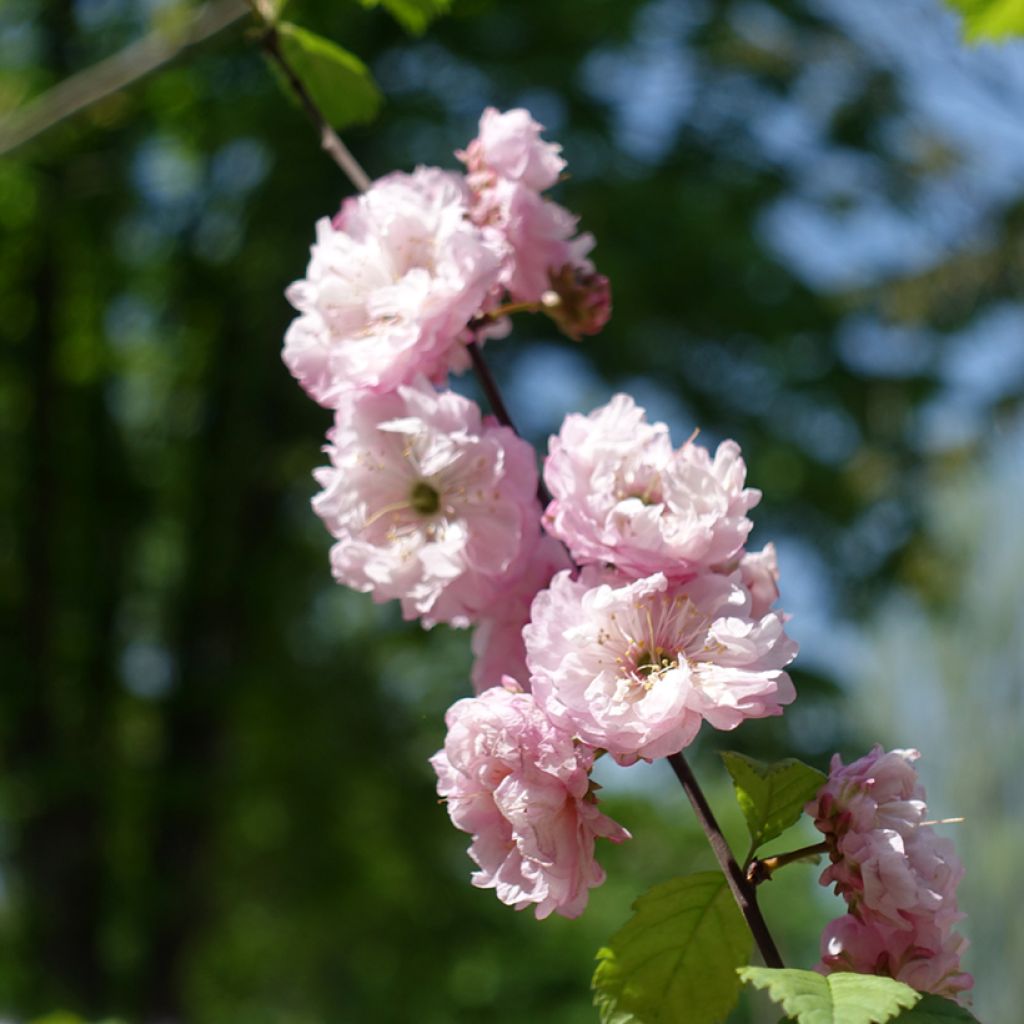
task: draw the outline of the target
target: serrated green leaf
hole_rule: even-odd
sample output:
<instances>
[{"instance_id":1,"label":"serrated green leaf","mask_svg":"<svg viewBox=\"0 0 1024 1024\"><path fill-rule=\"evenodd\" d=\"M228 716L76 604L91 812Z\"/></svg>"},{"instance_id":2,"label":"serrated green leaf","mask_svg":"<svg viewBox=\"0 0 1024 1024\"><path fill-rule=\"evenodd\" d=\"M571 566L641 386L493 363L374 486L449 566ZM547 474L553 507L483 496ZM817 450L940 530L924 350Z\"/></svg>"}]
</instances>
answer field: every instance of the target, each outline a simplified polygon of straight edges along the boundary
<instances>
[{"instance_id":1,"label":"serrated green leaf","mask_svg":"<svg viewBox=\"0 0 1024 1024\"><path fill-rule=\"evenodd\" d=\"M420 36L434 19L450 11L452 0L360 0L364 7L371 8L382 6L409 32Z\"/></svg>"},{"instance_id":2,"label":"serrated green leaf","mask_svg":"<svg viewBox=\"0 0 1024 1024\"><path fill-rule=\"evenodd\" d=\"M649 890L634 902L634 915L597 954L598 962L592 983L602 1024L717 1024L726 1017L738 999L740 984L736 968L748 960L753 942L722 873L708 872L677 878Z\"/></svg>"},{"instance_id":3,"label":"serrated green leaf","mask_svg":"<svg viewBox=\"0 0 1024 1024\"><path fill-rule=\"evenodd\" d=\"M1024 0L946 0L949 4L963 15L965 37L973 41L1001 39L1017 35L1024 35Z\"/></svg>"},{"instance_id":4,"label":"serrated green leaf","mask_svg":"<svg viewBox=\"0 0 1024 1024\"><path fill-rule=\"evenodd\" d=\"M739 753L727 751L721 755L734 784L738 801L747 823L754 850L781 834L798 820L806 802L812 798L826 780L826 776L816 769L792 758L768 764Z\"/></svg>"},{"instance_id":5,"label":"serrated green leaf","mask_svg":"<svg viewBox=\"0 0 1024 1024\"><path fill-rule=\"evenodd\" d=\"M330 124L339 129L351 124L368 122L374 118L382 102L382 97L366 66L353 54L327 39L291 23L281 22L276 30L283 56Z\"/></svg>"},{"instance_id":6,"label":"serrated green leaf","mask_svg":"<svg viewBox=\"0 0 1024 1024\"><path fill-rule=\"evenodd\" d=\"M901 1013L895 1020L899 1024L978 1024L977 1019L966 1009L951 1001L935 995L924 995L914 1007Z\"/></svg>"},{"instance_id":7,"label":"serrated green leaf","mask_svg":"<svg viewBox=\"0 0 1024 1024\"><path fill-rule=\"evenodd\" d=\"M827 976L804 970L743 967L737 971L743 981L767 992L770 998L799 1024L884 1024L897 1018L902 1022L905 1018L901 1014L920 1003L921 995L909 986L886 977L851 973L838 973Z\"/></svg>"}]
</instances>

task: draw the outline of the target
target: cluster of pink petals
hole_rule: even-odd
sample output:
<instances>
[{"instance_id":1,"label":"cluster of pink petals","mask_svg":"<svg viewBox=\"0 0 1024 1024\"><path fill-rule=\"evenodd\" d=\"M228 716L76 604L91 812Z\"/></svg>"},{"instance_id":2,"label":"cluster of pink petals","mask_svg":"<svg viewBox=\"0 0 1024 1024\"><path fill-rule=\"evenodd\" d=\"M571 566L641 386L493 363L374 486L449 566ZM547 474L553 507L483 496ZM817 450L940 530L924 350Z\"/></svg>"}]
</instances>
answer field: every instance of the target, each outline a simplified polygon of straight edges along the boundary
<instances>
[{"instance_id":1,"label":"cluster of pink petals","mask_svg":"<svg viewBox=\"0 0 1024 1024\"><path fill-rule=\"evenodd\" d=\"M521 184L534 191L540 192L554 186L567 163L561 156L561 146L541 139L542 128L524 108L516 108L503 113L492 107L485 109L479 121L478 134L458 156L466 166L471 187L478 191L491 187L500 180Z\"/></svg>"},{"instance_id":2,"label":"cluster of pink petals","mask_svg":"<svg viewBox=\"0 0 1024 1024\"><path fill-rule=\"evenodd\" d=\"M920 756L913 750L884 751L877 744L869 754L845 767L837 754L833 759L829 780L806 809L827 841L831 863L821 876L822 885L832 884L848 903L851 912L828 927L822 938L822 970L885 974L921 990L954 997L973 986L973 978L960 970L959 959L967 941L951 929L963 916L957 909L956 888L964 873L951 842L923 823L926 810L925 794L912 763Z\"/></svg>"},{"instance_id":3,"label":"cluster of pink petals","mask_svg":"<svg viewBox=\"0 0 1024 1024\"><path fill-rule=\"evenodd\" d=\"M973 977L960 968L960 959L968 941L957 932L939 926L934 919L926 915L914 918L910 928L895 928L872 919L866 920L849 913L827 925L821 940L821 969L826 973L847 972L883 975L901 981L920 992L929 992L955 999L973 987Z\"/></svg>"},{"instance_id":4,"label":"cluster of pink petals","mask_svg":"<svg viewBox=\"0 0 1024 1024\"><path fill-rule=\"evenodd\" d=\"M737 564L743 583L751 593L751 615L759 619L770 611L779 597L779 572L775 544L769 543L759 552L745 552ZM789 619L785 613L779 613L784 622Z\"/></svg>"},{"instance_id":5,"label":"cluster of pink petals","mask_svg":"<svg viewBox=\"0 0 1024 1024\"><path fill-rule=\"evenodd\" d=\"M608 562L630 576L643 577L659 571L675 581L739 557L752 526L746 513L761 499L760 491L745 487L746 468L735 441L722 442L713 458L705 448L690 441L674 450L666 424L647 422L644 411L628 395L620 394L588 416L574 414L567 416L558 436L551 439L543 477L554 499L544 515L548 531L565 543L578 562ZM762 593L773 570L748 562L751 577L757 575Z\"/></svg>"},{"instance_id":6,"label":"cluster of pink petals","mask_svg":"<svg viewBox=\"0 0 1024 1024\"><path fill-rule=\"evenodd\" d=\"M337 541L330 552L335 579L357 590L372 593L375 600L399 599L406 619L420 617L426 627L442 621L465 627L498 598L509 573L515 574L536 543L538 515L536 496L537 477L533 449L510 430L482 417L476 404L452 392L437 393L423 378L390 394L361 393L349 396L339 407L326 450L332 464L314 473L323 489L312 505Z\"/></svg>"},{"instance_id":7,"label":"cluster of pink petals","mask_svg":"<svg viewBox=\"0 0 1024 1024\"><path fill-rule=\"evenodd\" d=\"M566 917L576 917L583 911L591 888L604 882L604 872L594 859L595 839L600 836L618 843L630 837L628 832L599 811L588 780L593 753L552 724L529 693L515 692L512 679L505 680L509 688L495 686L476 697L457 701L446 714L448 730L444 747L431 760L438 777L438 790L456 827L474 836L468 852L480 869L471 878L476 887L493 888L501 901L520 910L532 904L538 920L556 912Z\"/></svg>"},{"instance_id":8,"label":"cluster of pink petals","mask_svg":"<svg viewBox=\"0 0 1024 1024\"><path fill-rule=\"evenodd\" d=\"M706 573L682 583L672 583L660 572L634 581L596 566L587 566L576 579L562 571L533 602L531 622L524 630L533 694L553 719L594 747L604 748L624 764L674 754L692 742L704 720L717 729L731 730L745 719L777 715L796 695L785 667L796 655L796 644L786 636L779 614L751 615L752 596L739 574Z\"/></svg>"},{"instance_id":9,"label":"cluster of pink petals","mask_svg":"<svg viewBox=\"0 0 1024 1024\"><path fill-rule=\"evenodd\" d=\"M288 287L287 298L301 314L287 330L283 359L310 396L325 406L336 408L345 393L354 390L391 391L421 375L440 383L450 370L463 370L469 361L462 341L466 326L493 297L501 273L506 245L496 233L478 228L468 220L470 193L462 176L434 168L418 168L413 174L395 173L378 180L366 193L347 201L333 221L323 217L317 224L317 237L305 278Z\"/></svg>"},{"instance_id":10,"label":"cluster of pink petals","mask_svg":"<svg viewBox=\"0 0 1024 1024\"><path fill-rule=\"evenodd\" d=\"M467 180L473 193L472 216L477 224L497 229L508 244L501 280L514 302L541 303L553 294L567 316L554 315L572 337L598 332L610 315L610 293L607 279L597 274L587 256L595 242L590 234L577 234L578 219L566 209L541 194L556 183L565 165L559 146L540 139L542 127L521 107L502 113L490 107L481 116L478 135L458 156L467 165Z\"/></svg>"}]
</instances>

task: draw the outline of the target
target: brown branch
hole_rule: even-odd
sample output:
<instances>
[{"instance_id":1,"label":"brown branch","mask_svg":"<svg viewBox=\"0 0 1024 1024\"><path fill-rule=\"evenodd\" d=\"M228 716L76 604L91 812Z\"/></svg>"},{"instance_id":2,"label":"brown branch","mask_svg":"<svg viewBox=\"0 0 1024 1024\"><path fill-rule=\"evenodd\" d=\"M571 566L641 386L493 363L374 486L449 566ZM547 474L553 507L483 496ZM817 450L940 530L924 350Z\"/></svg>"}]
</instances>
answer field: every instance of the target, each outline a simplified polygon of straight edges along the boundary
<instances>
[{"instance_id":1,"label":"brown branch","mask_svg":"<svg viewBox=\"0 0 1024 1024\"><path fill-rule=\"evenodd\" d=\"M156 29L117 53L65 79L47 91L32 99L0 121L0 155L13 150L67 119L127 87L176 58L186 50L218 33L243 17L247 10L244 0L210 0L180 30Z\"/></svg>"},{"instance_id":2,"label":"brown branch","mask_svg":"<svg viewBox=\"0 0 1024 1024\"><path fill-rule=\"evenodd\" d=\"M499 388L477 342L473 341L466 345L474 371L496 419L502 424L513 430L517 435L521 436L514 424L505 404ZM537 496L543 511L550 503L553 498L541 477L537 486Z\"/></svg>"},{"instance_id":3,"label":"brown branch","mask_svg":"<svg viewBox=\"0 0 1024 1024\"><path fill-rule=\"evenodd\" d=\"M371 180L320 110L300 78L284 57L277 32L272 25L267 25L262 38L262 47L269 58L278 66L296 97L318 130L322 149L328 154L346 175L358 191L365 192L371 186Z\"/></svg>"},{"instance_id":4,"label":"brown branch","mask_svg":"<svg viewBox=\"0 0 1024 1024\"><path fill-rule=\"evenodd\" d=\"M788 864L817 857L828 852L828 843L823 841L789 852L760 859L752 859L746 868L746 878L754 886L770 880L774 872Z\"/></svg>"},{"instance_id":5,"label":"brown branch","mask_svg":"<svg viewBox=\"0 0 1024 1024\"><path fill-rule=\"evenodd\" d=\"M520 434L512 420L496 382L484 358L477 342L473 341L466 345L476 375L484 392L493 413L500 423L510 428L517 434Z\"/></svg>"},{"instance_id":6,"label":"brown branch","mask_svg":"<svg viewBox=\"0 0 1024 1024\"><path fill-rule=\"evenodd\" d=\"M667 758L693 807L697 818L706 835L726 879L733 896L753 936L766 966L774 968L783 968L784 964L757 903L756 890L740 868L688 763L681 753L675 753Z\"/></svg>"}]
</instances>

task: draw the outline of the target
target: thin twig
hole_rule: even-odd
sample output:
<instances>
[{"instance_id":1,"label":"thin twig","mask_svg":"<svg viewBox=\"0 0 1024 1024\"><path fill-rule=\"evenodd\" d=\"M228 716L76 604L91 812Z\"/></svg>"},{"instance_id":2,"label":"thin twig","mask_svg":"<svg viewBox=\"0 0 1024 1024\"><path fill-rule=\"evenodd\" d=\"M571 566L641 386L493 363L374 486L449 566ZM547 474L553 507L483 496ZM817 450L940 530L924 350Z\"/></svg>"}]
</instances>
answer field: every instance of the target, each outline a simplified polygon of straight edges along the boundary
<instances>
[{"instance_id":1,"label":"thin twig","mask_svg":"<svg viewBox=\"0 0 1024 1024\"><path fill-rule=\"evenodd\" d=\"M753 936L766 966L780 969L784 964L758 905L755 888L748 880L737 862L689 765L681 753L676 753L667 758L693 807L697 818L706 835L726 879L735 900Z\"/></svg>"},{"instance_id":2,"label":"thin twig","mask_svg":"<svg viewBox=\"0 0 1024 1024\"><path fill-rule=\"evenodd\" d=\"M0 123L0 155L13 150L63 121L120 91L176 58L187 49L213 36L242 18L248 10L242 0L210 0L180 30L156 29L113 55L67 78L14 111Z\"/></svg>"},{"instance_id":3,"label":"thin twig","mask_svg":"<svg viewBox=\"0 0 1024 1024\"><path fill-rule=\"evenodd\" d=\"M371 180L320 110L302 81L288 63L282 52L277 31L272 26L268 26L262 37L262 45L269 58L277 64L292 90L319 132L322 147L346 175L357 190L364 192L370 188Z\"/></svg>"},{"instance_id":4,"label":"thin twig","mask_svg":"<svg viewBox=\"0 0 1024 1024\"><path fill-rule=\"evenodd\" d=\"M828 843L823 841L789 852L760 859L751 859L746 869L746 878L754 886L770 880L775 871L789 864L813 858L817 859L821 855L829 852Z\"/></svg>"},{"instance_id":5,"label":"thin twig","mask_svg":"<svg viewBox=\"0 0 1024 1024\"><path fill-rule=\"evenodd\" d=\"M518 435L519 433L513 422L505 404L499 388L477 342L473 341L466 345L476 375L496 419L502 424L510 428ZM543 480L539 478L537 488L537 496L543 510L552 502L552 497Z\"/></svg>"},{"instance_id":6,"label":"thin twig","mask_svg":"<svg viewBox=\"0 0 1024 1024\"><path fill-rule=\"evenodd\" d=\"M496 382L484 358L477 342L473 341L466 345L473 367L493 413L500 423L519 433L512 420Z\"/></svg>"}]
</instances>

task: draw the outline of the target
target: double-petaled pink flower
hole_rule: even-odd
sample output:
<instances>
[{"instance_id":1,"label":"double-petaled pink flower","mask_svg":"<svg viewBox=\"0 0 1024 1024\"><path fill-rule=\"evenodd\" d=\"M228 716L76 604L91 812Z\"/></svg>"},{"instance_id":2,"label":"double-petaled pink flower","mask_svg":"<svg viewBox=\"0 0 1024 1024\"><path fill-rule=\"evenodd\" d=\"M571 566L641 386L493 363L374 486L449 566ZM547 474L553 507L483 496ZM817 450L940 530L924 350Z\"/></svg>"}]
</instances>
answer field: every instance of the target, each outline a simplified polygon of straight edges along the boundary
<instances>
[{"instance_id":1,"label":"double-petaled pink flower","mask_svg":"<svg viewBox=\"0 0 1024 1024\"><path fill-rule=\"evenodd\" d=\"M438 776L438 790L456 827L474 836L468 852L480 869L471 876L474 886L494 889L500 901L520 909L533 905L537 919L554 913L575 918L585 909L590 889L602 883L606 876L594 858L595 839L600 836L618 843L630 837L627 831L599 811L588 779L594 751L578 743L552 723L530 695L500 686L455 703L445 716L448 729L444 747L430 760Z\"/></svg>"},{"instance_id":2,"label":"double-petaled pink flower","mask_svg":"<svg viewBox=\"0 0 1024 1024\"><path fill-rule=\"evenodd\" d=\"M378 180L366 193L348 200L334 219L321 218L305 279L290 285L286 296L301 315L290 325L285 338L283 360L311 397L323 405L337 408L345 393L360 389L386 393L422 374L435 382L469 365L464 343L467 324L497 296L507 246L497 232L474 225L469 218L470 193L462 176L434 168L419 168L413 174L395 173Z\"/></svg>"},{"instance_id":3,"label":"double-petaled pink flower","mask_svg":"<svg viewBox=\"0 0 1024 1024\"><path fill-rule=\"evenodd\" d=\"M753 524L746 514L762 497L758 490L745 487L746 469L736 442L724 441L713 455L692 440L674 450L666 424L647 422L644 411L628 395L620 394L588 416L574 414L567 416L557 437L551 438L543 478L554 499L545 512L546 528L566 544L578 562L613 563L622 573L639 578L659 572L676 581L738 558ZM750 565L760 579L759 591L766 590L764 578L772 570Z\"/></svg>"},{"instance_id":4,"label":"double-petaled pink flower","mask_svg":"<svg viewBox=\"0 0 1024 1024\"><path fill-rule=\"evenodd\" d=\"M591 745L609 750L622 764L676 753L692 742L704 720L717 729L733 729L745 719L777 715L796 695L785 668L795 655L798 646L785 634L781 618L773 612L755 619L751 614L751 595L738 575L706 574L673 584L661 572L633 581L590 565L575 578L563 571L534 599L530 623L524 631L533 692L552 719Z\"/></svg>"},{"instance_id":5,"label":"double-petaled pink flower","mask_svg":"<svg viewBox=\"0 0 1024 1024\"><path fill-rule=\"evenodd\" d=\"M389 394L366 393L352 396L340 406L326 448L332 464L314 472L324 490L313 499L313 507L337 541L331 549L332 569L338 582L373 595L375 600L399 599L406 619L420 617L427 628L440 620L458 626L469 625L502 594L508 576L526 568L519 563L533 550L538 530L537 479L533 449L510 430L482 417L476 404L452 392L436 393L424 379Z\"/></svg>"}]
</instances>

